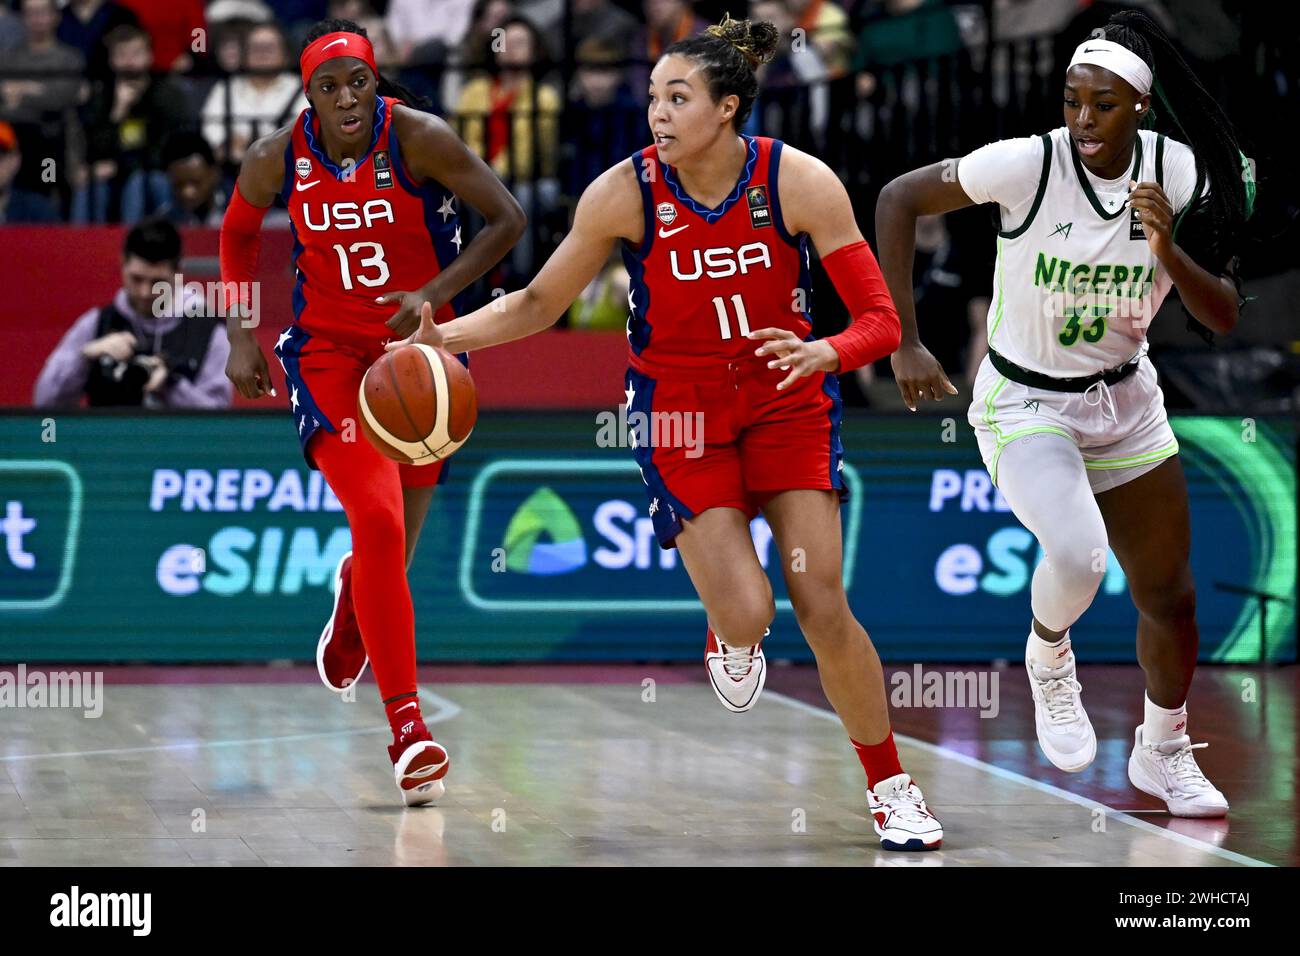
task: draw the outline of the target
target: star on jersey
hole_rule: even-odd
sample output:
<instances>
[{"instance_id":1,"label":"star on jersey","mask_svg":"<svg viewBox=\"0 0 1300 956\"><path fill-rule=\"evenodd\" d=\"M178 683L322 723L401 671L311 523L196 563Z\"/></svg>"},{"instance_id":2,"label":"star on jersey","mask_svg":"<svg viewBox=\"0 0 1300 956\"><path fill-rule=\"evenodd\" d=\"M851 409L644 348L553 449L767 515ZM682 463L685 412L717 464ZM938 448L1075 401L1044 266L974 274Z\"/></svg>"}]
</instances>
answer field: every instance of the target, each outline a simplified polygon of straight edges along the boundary
<instances>
[{"instance_id":1,"label":"star on jersey","mask_svg":"<svg viewBox=\"0 0 1300 956\"><path fill-rule=\"evenodd\" d=\"M633 386L629 385L625 390L626 406L630 409L633 403L636 392Z\"/></svg>"},{"instance_id":2,"label":"star on jersey","mask_svg":"<svg viewBox=\"0 0 1300 956\"><path fill-rule=\"evenodd\" d=\"M275 347L276 350L282 349L287 340L290 338L290 331L286 329L282 332L277 340Z\"/></svg>"},{"instance_id":3,"label":"star on jersey","mask_svg":"<svg viewBox=\"0 0 1300 956\"><path fill-rule=\"evenodd\" d=\"M436 211L440 214L442 214L444 224L450 216L456 215L453 203L455 199L455 195L446 195L441 205Z\"/></svg>"},{"instance_id":4,"label":"star on jersey","mask_svg":"<svg viewBox=\"0 0 1300 956\"><path fill-rule=\"evenodd\" d=\"M454 235L451 241L456 247L458 255L462 244L461 231L459 224L455 229Z\"/></svg>"},{"instance_id":5,"label":"star on jersey","mask_svg":"<svg viewBox=\"0 0 1300 956\"><path fill-rule=\"evenodd\" d=\"M299 404L297 387L295 385L291 391L291 408L296 411Z\"/></svg>"}]
</instances>

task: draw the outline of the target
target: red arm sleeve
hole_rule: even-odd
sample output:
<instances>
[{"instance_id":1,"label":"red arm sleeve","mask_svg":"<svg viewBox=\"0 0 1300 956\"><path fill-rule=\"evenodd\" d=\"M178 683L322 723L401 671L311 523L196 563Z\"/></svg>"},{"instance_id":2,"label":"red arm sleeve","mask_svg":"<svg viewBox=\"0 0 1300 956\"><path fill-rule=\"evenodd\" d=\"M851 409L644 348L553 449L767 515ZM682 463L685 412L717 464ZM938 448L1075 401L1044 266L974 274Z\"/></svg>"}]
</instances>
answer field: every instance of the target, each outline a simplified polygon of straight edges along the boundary
<instances>
[{"instance_id":1,"label":"red arm sleeve","mask_svg":"<svg viewBox=\"0 0 1300 956\"><path fill-rule=\"evenodd\" d=\"M222 222L219 247L220 268L227 312L235 301L247 307L250 299L251 284L254 280L260 245L260 231L267 209L254 206L244 199L236 182Z\"/></svg>"},{"instance_id":2,"label":"red arm sleeve","mask_svg":"<svg viewBox=\"0 0 1300 956\"><path fill-rule=\"evenodd\" d=\"M847 372L871 363L894 352L901 342L901 326L897 312L878 264L866 241L860 241L840 248L823 258L822 263L851 316L851 324L842 332L826 339L835 349L840 358L839 372Z\"/></svg>"}]
</instances>

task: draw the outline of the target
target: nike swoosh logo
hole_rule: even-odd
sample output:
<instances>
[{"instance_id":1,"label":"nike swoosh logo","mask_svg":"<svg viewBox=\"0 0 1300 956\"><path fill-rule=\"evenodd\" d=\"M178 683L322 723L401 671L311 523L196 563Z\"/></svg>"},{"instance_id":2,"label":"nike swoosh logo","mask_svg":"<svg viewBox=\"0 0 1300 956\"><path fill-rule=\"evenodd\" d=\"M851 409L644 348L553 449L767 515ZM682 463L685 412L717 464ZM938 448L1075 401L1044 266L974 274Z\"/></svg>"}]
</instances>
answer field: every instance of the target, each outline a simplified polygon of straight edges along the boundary
<instances>
[{"instance_id":1,"label":"nike swoosh logo","mask_svg":"<svg viewBox=\"0 0 1300 956\"><path fill-rule=\"evenodd\" d=\"M1083 52L1087 53L1096 52L1109 52L1104 48L1084 48Z\"/></svg>"},{"instance_id":2,"label":"nike swoosh logo","mask_svg":"<svg viewBox=\"0 0 1300 956\"><path fill-rule=\"evenodd\" d=\"M339 38L322 48L322 52L330 48L335 45L340 44L346 45L348 41L346 38Z\"/></svg>"},{"instance_id":3,"label":"nike swoosh logo","mask_svg":"<svg viewBox=\"0 0 1300 956\"><path fill-rule=\"evenodd\" d=\"M689 224L687 224L672 230L666 230L661 227L658 233L660 238L667 238L689 227Z\"/></svg>"},{"instance_id":4,"label":"nike swoosh logo","mask_svg":"<svg viewBox=\"0 0 1300 956\"><path fill-rule=\"evenodd\" d=\"M413 701L409 703L398 708L394 713L399 713L403 710L409 707L417 706L417 702Z\"/></svg>"},{"instance_id":5,"label":"nike swoosh logo","mask_svg":"<svg viewBox=\"0 0 1300 956\"><path fill-rule=\"evenodd\" d=\"M319 184L320 180L318 180L307 183L295 182L295 189L300 192Z\"/></svg>"}]
</instances>

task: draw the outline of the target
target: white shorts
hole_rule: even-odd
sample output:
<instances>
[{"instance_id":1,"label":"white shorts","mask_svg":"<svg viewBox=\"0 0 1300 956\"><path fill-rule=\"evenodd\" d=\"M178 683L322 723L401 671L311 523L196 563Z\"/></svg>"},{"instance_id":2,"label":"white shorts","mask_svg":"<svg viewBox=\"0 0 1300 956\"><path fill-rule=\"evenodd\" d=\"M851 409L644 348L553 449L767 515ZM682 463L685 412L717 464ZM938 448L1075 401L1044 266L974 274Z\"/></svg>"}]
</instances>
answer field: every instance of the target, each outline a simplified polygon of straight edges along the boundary
<instances>
[{"instance_id":1,"label":"white shorts","mask_svg":"<svg viewBox=\"0 0 1300 956\"><path fill-rule=\"evenodd\" d=\"M976 379L968 419L974 429L985 464L996 486L1000 455L1010 443L1031 435L1045 433L1058 434L1072 441L1080 451L1093 492L1100 493L1135 479L1178 452L1178 443L1169 424L1154 365L1144 355L1137 370L1115 386L1096 386L1088 393L1062 392L1032 388L1004 378L985 356ZM1103 393L1109 389L1109 401Z\"/></svg>"}]
</instances>

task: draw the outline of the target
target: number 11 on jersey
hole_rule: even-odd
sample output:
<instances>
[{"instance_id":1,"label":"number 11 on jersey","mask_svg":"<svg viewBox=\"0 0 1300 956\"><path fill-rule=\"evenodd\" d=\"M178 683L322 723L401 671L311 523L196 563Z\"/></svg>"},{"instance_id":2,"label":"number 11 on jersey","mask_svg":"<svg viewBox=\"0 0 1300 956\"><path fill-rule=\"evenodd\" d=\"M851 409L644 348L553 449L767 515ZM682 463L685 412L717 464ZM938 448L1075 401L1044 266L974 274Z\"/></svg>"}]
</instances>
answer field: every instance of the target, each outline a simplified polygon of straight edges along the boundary
<instances>
[{"instance_id":1,"label":"number 11 on jersey","mask_svg":"<svg viewBox=\"0 0 1300 956\"><path fill-rule=\"evenodd\" d=\"M715 296L712 300L717 313L721 337L724 341L732 338L730 323L725 302L723 296ZM741 294L737 292L730 297L736 311L738 330L742 337L749 335L750 331L746 313Z\"/></svg>"}]
</instances>

